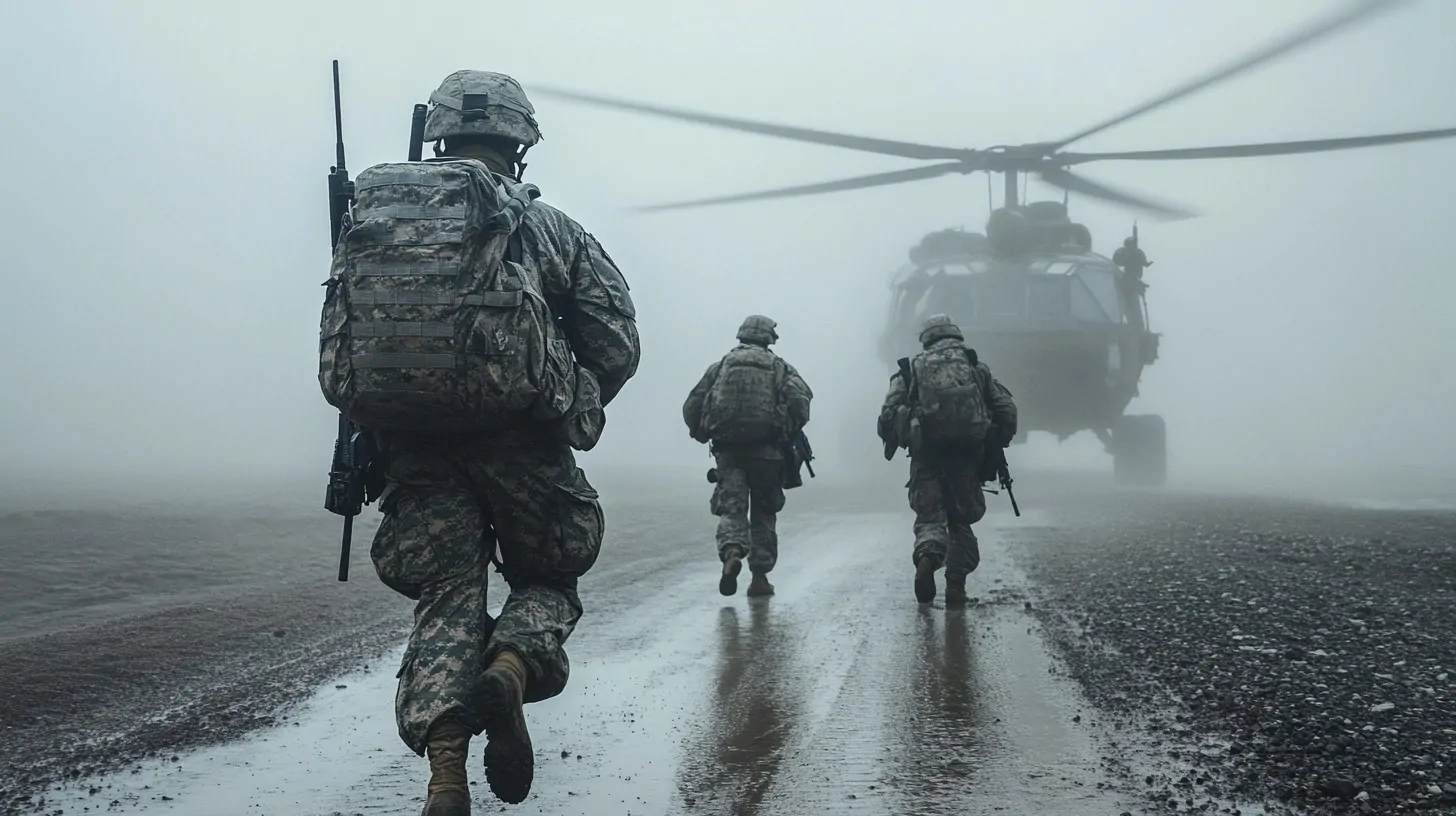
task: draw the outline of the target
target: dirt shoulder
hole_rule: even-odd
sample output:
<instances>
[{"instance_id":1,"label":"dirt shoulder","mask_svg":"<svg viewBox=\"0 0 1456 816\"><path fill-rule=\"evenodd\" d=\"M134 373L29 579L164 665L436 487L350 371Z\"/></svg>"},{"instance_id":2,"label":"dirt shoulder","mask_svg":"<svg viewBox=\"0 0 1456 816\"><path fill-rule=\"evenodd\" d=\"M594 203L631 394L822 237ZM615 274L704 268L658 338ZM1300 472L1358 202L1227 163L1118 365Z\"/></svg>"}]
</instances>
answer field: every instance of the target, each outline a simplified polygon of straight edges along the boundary
<instances>
[{"instance_id":1,"label":"dirt shoulder","mask_svg":"<svg viewBox=\"0 0 1456 816\"><path fill-rule=\"evenodd\" d=\"M1097 702L1110 711L1145 717L1174 753L1206 769L1198 779L1148 779L1149 794L1184 811L1219 793L1292 804L1307 813L1408 812L1456 809L1456 513L1352 510L1305 504L1150 495L1057 508L1057 525L1013 533L1025 548L1027 569L1043 588L1039 611L1075 675Z\"/></svg>"}]
</instances>

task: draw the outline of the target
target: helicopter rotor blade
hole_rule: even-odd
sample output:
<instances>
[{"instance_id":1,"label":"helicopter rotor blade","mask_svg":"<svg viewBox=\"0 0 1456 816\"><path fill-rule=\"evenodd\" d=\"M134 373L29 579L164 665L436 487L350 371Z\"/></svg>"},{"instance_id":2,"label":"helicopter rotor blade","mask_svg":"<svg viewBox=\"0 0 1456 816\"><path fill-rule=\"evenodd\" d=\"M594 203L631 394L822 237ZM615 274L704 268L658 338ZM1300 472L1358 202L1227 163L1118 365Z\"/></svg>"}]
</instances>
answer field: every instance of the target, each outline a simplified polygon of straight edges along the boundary
<instances>
[{"instance_id":1,"label":"helicopter rotor blade","mask_svg":"<svg viewBox=\"0 0 1456 816\"><path fill-rule=\"evenodd\" d=\"M931 178L954 173L971 173L976 169L960 161L940 164L824 182L757 192L737 194L712 198L634 208L646 211L658 211L757 200L775 199L876 187Z\"/></svg>"},{"instance_id":2,"label":"helicopter rotor blade","mask_svg":"<svg viewBox=\"0 0 1456 816\"><path fill-rule=\"evenodd\" d=\"M915 159L967 159L976 155L976 151L971 149L943 147L845 134L755 121L634 102L556 88L532 85L532 95L553 97L606 107L798 141Z\"/></svg>"},{"instance_id":3,"label":"helicopter rotor blade","mask_svg":"<svg viewBox=\"0 0 1456 816\"><path fill-rule=\"evenodd\" d=\"M1063 165L1104 160L1186 160L1255 157L1323 152L1456 137L1456 128L1441 129L1366 136L1265 143L1157 150L1093 153L1070 153L1057 155L1056 160Z\"/></svg>"},{"instance_id":4,"label":"helicopter rotor blade","mask_svg":"<svg viewBox=\"0 0 1456 816\"><path fill-rule=\"evenodd\" d=\"M1055 150L1171 103L1217 83L1231 78L1252 68L1310 44L1340 29L1369 17L1376 12L1389 10L1410 0L1358 0L1339 13L1307 27L1256 51L1227 66L1179 86L1113 118L1078 132L1054 144Z\"/></svg>"},{"instance_id":5,"label":"helicopter rotor blade","mask_svg":"<svg viewBox=\"0 0 1456 816\"><path fill-rule=\"evenodd\" d=\"M1074 174L1067 170L1057 167L1048 167L1038 170L1041 179L1049 184L1073 192L1117 203L1158 216L1167 221L1173 221L1196 217L1197 213L1172 205L1160 203L1119 190Z\"/></svg>"}]
</instances>

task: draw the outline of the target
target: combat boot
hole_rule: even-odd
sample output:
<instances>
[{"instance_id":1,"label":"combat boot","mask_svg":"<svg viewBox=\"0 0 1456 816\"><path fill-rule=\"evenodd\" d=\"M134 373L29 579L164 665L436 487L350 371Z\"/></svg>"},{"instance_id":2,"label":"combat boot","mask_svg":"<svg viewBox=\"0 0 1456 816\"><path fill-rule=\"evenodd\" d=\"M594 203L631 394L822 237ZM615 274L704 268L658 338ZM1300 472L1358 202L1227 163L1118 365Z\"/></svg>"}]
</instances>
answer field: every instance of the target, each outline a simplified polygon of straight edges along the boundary
<instances>
[{"instance_id":1,"label":"combat boot","mask_svg":"<svg viewBox=\"0 0 1456 816\"><path fill-rule=\"evenodd\" d=\"M445 719L436 723L429 732L426 751L430 764L431 775L427 790L429 796L421 816L470 816L471 806L466 770L466 761L471 731L455 719Z\"/></svg>"},{"instance_id":2,"label":"combat boot","mask_svg":"<svg viewBox=\"0 0 1456 816\"><path fill-rule=\"evenodd\" d=\"M528 796L533 779L534 762L533 749L523 713L523 695L527 680L527 667L519 654L508 648L500 650L482 677L477 705L488 740L484 760L487 781L496 798L510 804L519 804Z\"/></svg>"},{"instance_id":3,"label":"combat boot","mask_svg":"<svg viewBox=\"0 0 1456 816\"><path fill-rule=\"evenodd\" d=\"M934 573L938 569L933 558L925 556L917 560L914 584L914 590L918 603L929 604L935 598L936 590Z\"/></svg>"},{"instance_id":4,"label":"combat boot","mask_svg":"<svg viewBox=\"0 0 1456 816\"><path fill-rule=\"evenodd\" d=\"M768 580L766 572L753 571L751 581L747 588L746 593L747 597L759 597L770 596L774 594L774 588Z\"/></svg>"},{"instance_id":5,"label":"combat boot","mask_svg":"<svg viewBox=\"0 0 1456 816\"><path fill-rule=\"evenodd\" d=\"M945 603L947 607L965 605L968 601L968 597L966 592L965 579L954 580L947 577L945 589Z\"/></svg>"},{"instance_id":6,"label":"combat boot","mask_svg":"<svg viewBox=\"0 0 1456 816\"><path fill-rule=\"evenodd\" d=\"M730 557L723 562L722 571L719 584L720 595L731 596L736 593L737 585L737 578L741 571L743 561L737 557Z\"/></svg>"}]
</instances>

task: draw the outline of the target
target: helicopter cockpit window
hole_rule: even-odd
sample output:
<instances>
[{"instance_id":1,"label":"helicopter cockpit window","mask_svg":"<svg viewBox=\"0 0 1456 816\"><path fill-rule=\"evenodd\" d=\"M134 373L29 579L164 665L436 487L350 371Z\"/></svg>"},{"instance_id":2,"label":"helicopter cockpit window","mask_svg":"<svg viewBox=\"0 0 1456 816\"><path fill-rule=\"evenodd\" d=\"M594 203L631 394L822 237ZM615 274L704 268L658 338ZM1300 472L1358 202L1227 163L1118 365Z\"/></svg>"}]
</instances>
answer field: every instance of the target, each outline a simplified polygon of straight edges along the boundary
<instances>
[{"instance_id":1,"label":"helicopter cockpit window","mask_svg":"<svg viewBox=\"0 0 1456 816\"><path fill-rule=\"evenodd\" d=\"M1119 323L1123 322L1116 281L1112 269L1100 266L1080 266L1072 276L1073 280L1070 305L1074 317L1082 321Z\"/></svg>"},{"instance_id":2,"label":"helicopter cockpit window","mask_svg":"<svg viewBox=\"0 0 1456 816\"><path fill-rule=\"evenodd\" d=\"M1034 276L1028 278L1027 317L1032 320L1065 320L1069 312L1069 291L1073 282L1065 276Z\"/></svg>"}]
</instances>

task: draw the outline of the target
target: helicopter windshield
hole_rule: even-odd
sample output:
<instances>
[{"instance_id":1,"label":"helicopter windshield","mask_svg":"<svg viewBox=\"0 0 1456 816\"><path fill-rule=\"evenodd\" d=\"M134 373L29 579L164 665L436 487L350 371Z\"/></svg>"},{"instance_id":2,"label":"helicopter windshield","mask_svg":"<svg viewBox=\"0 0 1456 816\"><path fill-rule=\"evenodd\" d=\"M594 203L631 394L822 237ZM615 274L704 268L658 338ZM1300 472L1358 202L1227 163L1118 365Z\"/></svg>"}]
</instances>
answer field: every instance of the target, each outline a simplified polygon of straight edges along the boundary
<instances>
[{"instance_id":1,"label":"helicopter windshield","mask_svg":"<svg viewBox=\"0 0 1456 816\"><path fill-rule=\"evenodd\" d=\"M1080 265L1072 273L1070 306L1074 318L1086 322L1119 323L1123 322L1115 275L1112 269L1104 266Z\"/></svg>"}]
</instances>

